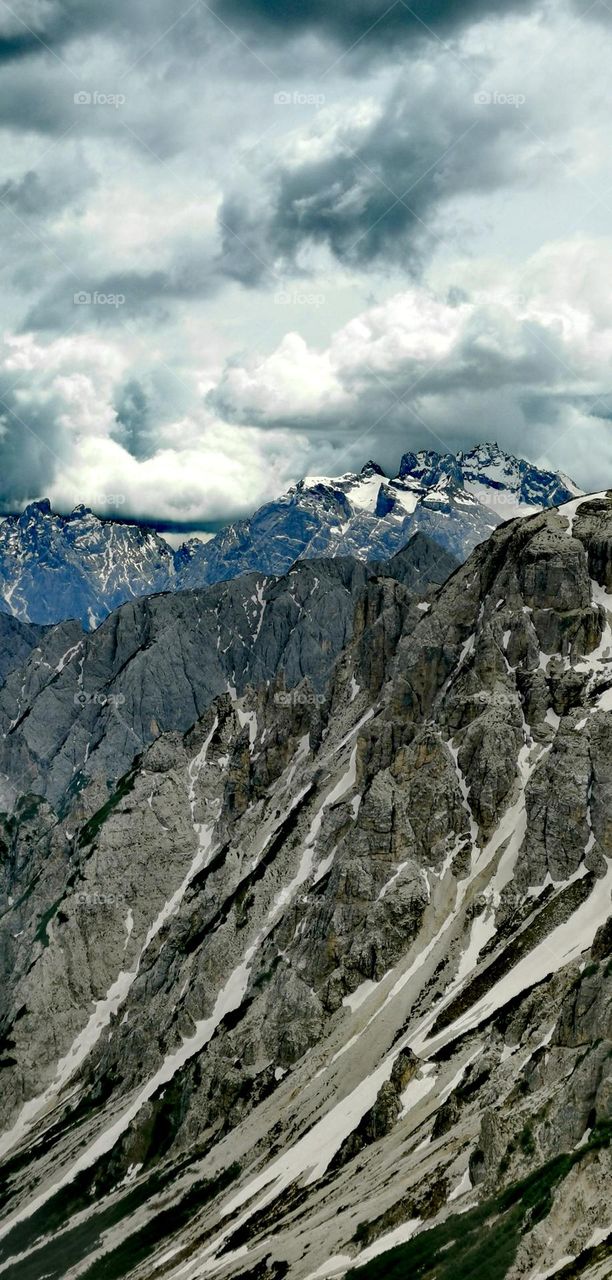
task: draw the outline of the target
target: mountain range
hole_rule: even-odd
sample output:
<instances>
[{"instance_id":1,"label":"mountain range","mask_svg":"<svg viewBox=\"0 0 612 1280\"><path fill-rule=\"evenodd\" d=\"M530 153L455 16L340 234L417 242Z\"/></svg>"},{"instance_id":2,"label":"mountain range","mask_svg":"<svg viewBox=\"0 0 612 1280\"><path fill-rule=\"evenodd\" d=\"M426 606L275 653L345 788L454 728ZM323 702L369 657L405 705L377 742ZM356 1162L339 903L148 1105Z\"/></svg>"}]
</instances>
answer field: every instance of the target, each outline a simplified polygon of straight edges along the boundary
<instances>
[{"instance_id":1,"label":"mountain range","mask_svg":"<svg viewBox=\"0 0 612 1280\"><path fill-rule=\"evenodd\" d=\"M607 1280L612 1264L612 496L604 491L498 524L462 563L419 529L396 556L304 557L278 576L254 570L232 581L126 601L89 634L73 619L46 627L4 618L0 741L4 812L0 827L0 1160L0 1273L12 1280L328 1280L405 1280ZM420 455L429 491L446 492L448 472Z\"/></svg>"},{"instance_id":2,"label":"mountain range","mask_svg":"<svg viewBox=\"0 0 612 1280\"><path fill-rule=\"evenodd\" d=\"M47 499L32 503L19 515L7 517L0 525L0 609L25 621L45 625L76 617L90 631L114 609L127 600L154 593L199 588L252 572L278 576L286 573L297 559L350 556L366 562L387 560L421 530L460 561L500 523L516 515L525 516L579 495L581 491L565 476L533 466L502 451L496 444L483 444L457 456L426 451L404 454L397 476L388 478L374 461L367 462L360 472L335 477L307 477L278 499L263 506L251 517L231 524L206 542L192 538L174 551L160 535L142 526L100 519L82 505L66 516L54 514Z\"/></svg>"}]
</instances>

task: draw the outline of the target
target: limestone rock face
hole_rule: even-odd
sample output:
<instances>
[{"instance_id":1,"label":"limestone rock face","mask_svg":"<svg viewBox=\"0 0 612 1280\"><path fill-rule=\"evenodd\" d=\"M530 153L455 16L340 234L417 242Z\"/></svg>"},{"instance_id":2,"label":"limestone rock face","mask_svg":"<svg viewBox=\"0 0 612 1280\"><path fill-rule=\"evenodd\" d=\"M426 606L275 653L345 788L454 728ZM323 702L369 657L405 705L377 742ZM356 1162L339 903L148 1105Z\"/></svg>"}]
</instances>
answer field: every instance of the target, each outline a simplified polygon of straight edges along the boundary
<instances>
[{"instance_id":1,"label":"limestone rock face","mask_svg":"<svg viewBox=\"0 0 612 1280\"><path fill-rule=\"evenodd\" d=\"M27 636L0 692L0 765L8 795L0 829L0 1104L3 1213L0 1262L9 1275L130 1279L343 1275L398 1244L406 1274L419 1265L479 1266L494 1228L509 1242L507 1277L525 1280L575 1260L576 1275L599 1280L608 1238L612 1085L612 599L607 590L612 534L612 498L603 494L500 526L445 583L418 595L400 572L367 569L350 560L307 562L276 581L253 574L226 585L123 605L96 632Z\"/></svg>"},{"instance_id":2,"label":"limestone rock face","mask_svg":"<svg viewBox=\"0 0 612 1280\"><path fill-rule=\"evenodd\" d=\"M529 541L521 560L520 575L522 594L527 606L536 610L552 609L556 614L589 608L591 602L589 569L582 542L559 529L546 526Z\"/></svg>"}]
</instances>

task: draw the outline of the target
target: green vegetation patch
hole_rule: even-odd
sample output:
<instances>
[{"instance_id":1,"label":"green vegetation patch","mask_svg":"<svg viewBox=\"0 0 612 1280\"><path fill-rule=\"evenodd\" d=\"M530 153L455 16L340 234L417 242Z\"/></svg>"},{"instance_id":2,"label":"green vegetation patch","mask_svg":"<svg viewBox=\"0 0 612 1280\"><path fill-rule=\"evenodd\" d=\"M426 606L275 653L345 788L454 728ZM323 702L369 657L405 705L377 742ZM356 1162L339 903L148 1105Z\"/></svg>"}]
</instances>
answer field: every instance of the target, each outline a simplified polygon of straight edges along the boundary
<instances>
[{"instance_id":1,"label":"green vegetation patch","mask_svg":"<svg viewBox=\"0 0 612 1280\"><path fill-rule=\"evenodd\" d=\"M60 905L64 898L63 893L48 909L42 916L39 922L34 938L35 941L39 942L45 947L49 946L48 926L58 911Z\"/></svg>"},{"instance_id":2,"label":"green vegetation patch","mask_svg":"<svg viewBox=\"0 0 612 1280\"><path fill-rule=\"evenodd\" d=\"M95 1203L95 1175L90 1168L77 1176L70 1188L62 1190L37 1213L35 1221L18 1223L3 1243L1 1257L9 1260L28 1248L31 1252L5 1271L10 1280L63 1280L68 1271L80 1264L103 1245L105 1235L120 1224L126 1224L129 1232L129 1219L155 1195L165 1191L177 1171L175 1167L161 1176L157 1173L124 1193L120 1199L110 1197L74 1225L67 1220ZM83 1276L90 1280L121 1280L136 1267L144 1263L161 1243L169 1241L203 1209L234 1182L242 1169L235 1162L212 1179L198 1179L169 1208L159 1208L155 1214L116 1246L83 1268Z\"/></svg>"},{"instance_id":3,"label":"green vegetation patch","mask_svg":"<svg viewBox=\"0 0 612 1280\"><path fill-rule=\"evenodd\" d=\"M84 825L80 832L78 844L82 848L92 843L109 815L118 805L124 797L132 791L140 766L140 757L137 757L133 766L120 780L116 789L102 807L95 812L92 816Z\"/></svg>"}]
</instances>

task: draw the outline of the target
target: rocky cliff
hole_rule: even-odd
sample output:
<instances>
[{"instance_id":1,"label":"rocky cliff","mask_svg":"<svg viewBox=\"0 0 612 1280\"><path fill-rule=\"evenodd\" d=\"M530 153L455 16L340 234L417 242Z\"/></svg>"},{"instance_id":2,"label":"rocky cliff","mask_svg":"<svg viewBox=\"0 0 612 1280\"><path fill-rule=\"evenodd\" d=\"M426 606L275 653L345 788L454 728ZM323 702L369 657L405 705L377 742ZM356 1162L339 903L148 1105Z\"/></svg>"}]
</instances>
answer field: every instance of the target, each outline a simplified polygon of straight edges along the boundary
<instances>
[{"instance_id":1,"label":"rocky cliff","mask_svg":"<svg viewBox=\"0 0 612 1280\"><path fill-rule=\"evenodd\" d=\"M2 1198L0 1275L75 1280L225 1277L411 1276L450 1280L471 1276L600 1280L610 1274L612 1039L612 495L600 494L499 527L442 586L420 599L397 577L335 562L333 578L313 563L274 583L235 582L227 598L207 592L125 606L75 653L62 652L52 681L40 673L46 649L7 676L2 714L17 720L4 736L2 769L12 797L2 828ZM104 673L108 697L122 692L123 739L110 710L95 703L95 731L66 709Z\"/></svg>"}]
</instances>

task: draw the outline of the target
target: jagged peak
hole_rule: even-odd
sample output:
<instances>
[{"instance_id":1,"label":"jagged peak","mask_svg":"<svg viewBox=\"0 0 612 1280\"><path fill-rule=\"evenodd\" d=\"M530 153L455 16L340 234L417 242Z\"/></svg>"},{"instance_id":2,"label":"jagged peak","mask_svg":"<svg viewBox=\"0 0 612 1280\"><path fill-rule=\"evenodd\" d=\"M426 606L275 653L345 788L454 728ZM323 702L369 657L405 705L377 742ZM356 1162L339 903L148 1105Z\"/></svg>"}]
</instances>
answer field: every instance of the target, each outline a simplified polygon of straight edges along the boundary
<instances>
[{"instance_id":1,"label":"jagged peak","mask_svg":"<svg viewBox=\"0 0 612 1280\"><path fill-rule=\"evenodd\" d=\"M23 517L28 517L40 515L52 515L52 511L50 499L46 497L27 504L22 513Z\"/></svg>"},{"instance_id":2,"label":"jagged peak","mask_svg":"<svg viewBox=\"0 0 612 1280\"><path fill-rule=\"evenodd\" d=\"M460 464L457 457L450 452L442 454L434 450L422 450L415 453L408 452L402 456L398 476L398 480L408 477L419 480L425 486L436 486L444 476L445 484L451 483L461 487L463 483L463 478Z\"/></svg>"},{"instance_id":3,"label":"jagged peak","mask_svg":"<svg viewBox=\"0 0 612 1280\"><path fill-rule=\"evenodd\" d=\"M38 500L0 525L0 567L5 585L0 606L29 621L46 623L77 615L88 628L125 599L155 591L173 591L209 585L257 568L275 574L283 571L298 557L352 555L361 560L381 559L397 551L420 525L461 560L499 524L581 495L581 491L563 476L507 454L495 440L475 444L469 451L457 454L428 449L404 453L398 475L390 478L374 459L368 459L360 469L334 476L307 475L274 500L269 500L250 516L229 524L206 543L187 544L177 555L146 526L98 515L82 502L69 514L54 514L49 498ZM45 585L52 560L55 581L64 583L55 603Z\"/></svg>"}]
</instances>

